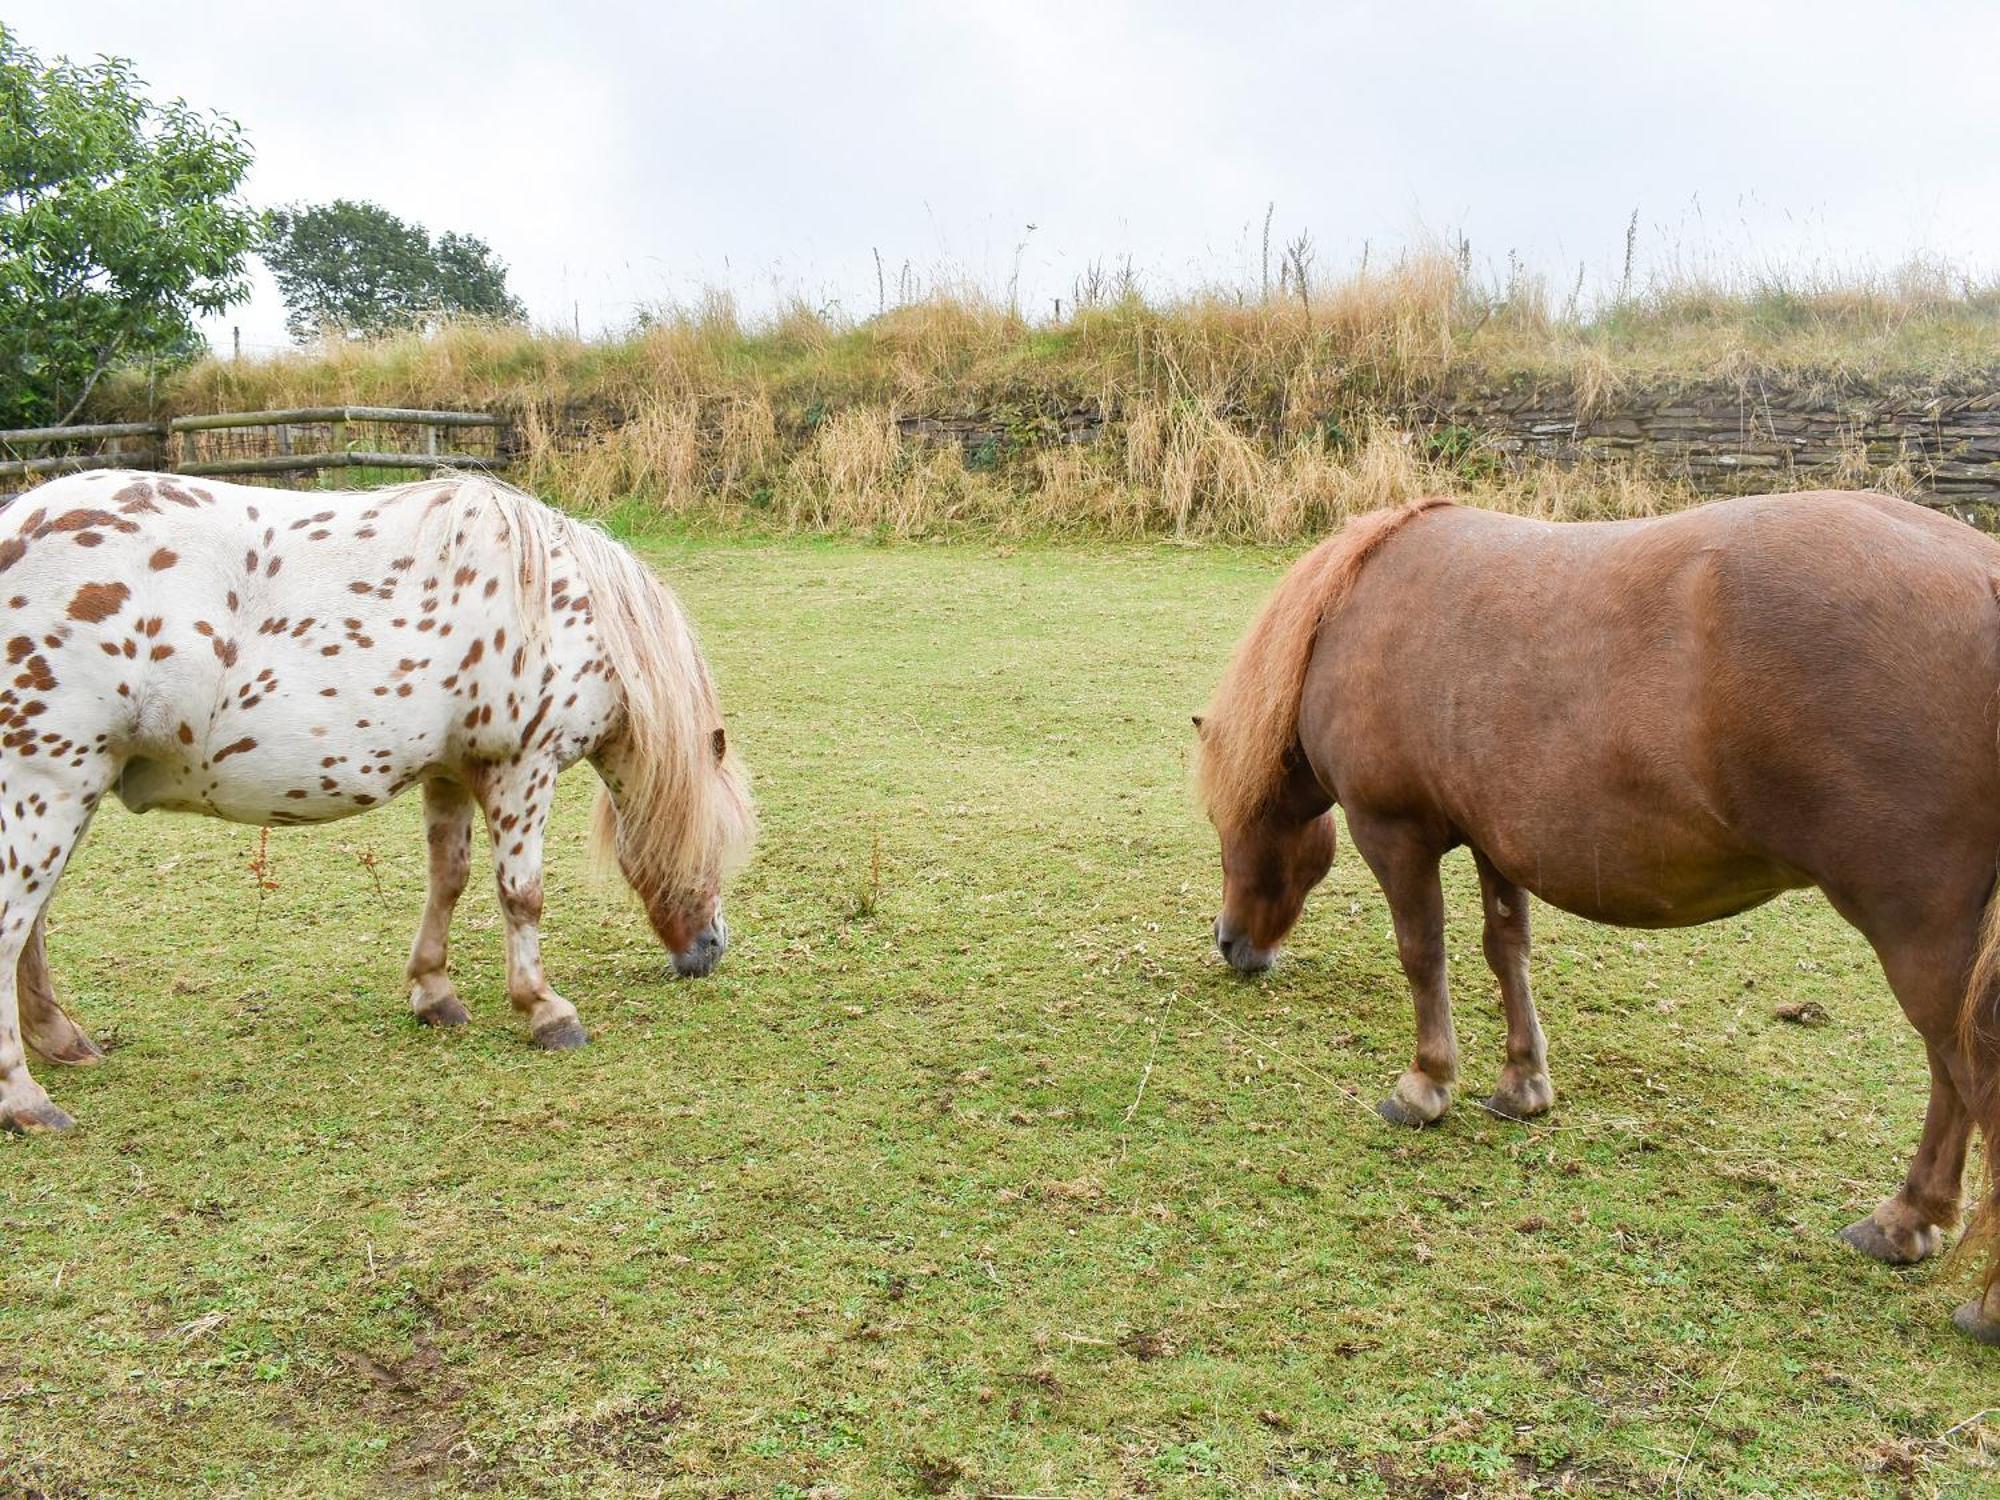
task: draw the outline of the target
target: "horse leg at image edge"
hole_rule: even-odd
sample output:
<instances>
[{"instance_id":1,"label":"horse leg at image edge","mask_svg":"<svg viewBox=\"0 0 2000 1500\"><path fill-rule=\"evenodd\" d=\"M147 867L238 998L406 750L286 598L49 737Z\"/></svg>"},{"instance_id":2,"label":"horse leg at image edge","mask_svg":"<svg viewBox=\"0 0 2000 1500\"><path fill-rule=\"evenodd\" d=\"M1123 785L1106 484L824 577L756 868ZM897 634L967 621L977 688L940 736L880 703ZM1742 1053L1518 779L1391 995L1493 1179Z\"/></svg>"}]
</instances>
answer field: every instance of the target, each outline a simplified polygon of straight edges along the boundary
<instances>
[{"instance_id":1,"label":"horse leg at image edge","mask_svg":"<svg viewBox=\"0 0 2000 1500\"><path fill-rule=\"evenodd\" d=\"M1548 1112L1554 1101L1553 1085L1547 1071L1545 1041L1532 1000L1529 971L1530 925L1527 894L1475 850L1485 916L1482 945L1486 961L1498 981L1507 1027L1506 1061L1496 1090L1485 1102L1490 1112L1512 1119L1525 1119Z\"/></svg>"},{"instance_id":2,"label":"horse leg at image edge","mask_svg":"<svg viewBox=\"0 0 2000 1500\"><path fill-rule=\"evenodd\" d=\"M449 924L469 874L473 804L470 794L456 782L429 779L423 786L423 808L428 857L428 885L426 903L407 967L412 1011L424 1024L447 1027L465 1024L470 1019L447 974Z\"/></svg>"},{"instance_id":3,"label":"horse leg at image edge","mask_svg":"<svg viewBox=\"0 0 2000 1500\"><path fill-rule=\"evenodd\" d=\"M102 768L46 765L42 761L15 759L0 763L0 838L8 854L0 875L0 1126L20 1131L56 1131L68 1129L74 1122L55 1105L27 1069L21 1018L22 969L43 912L78 841L89 822L97 793L108 778L93 773ZM44 1018L39 997L34 1002L38 1027ZM30 965L31 979L40 971Z\"/></svg>"},{"instance_id":4,"label":"horse leg at image edge","mask_svg":"<svg viewBox=\"0 0 2000 1500\"><path fill-rule=\"evenodd\" d=\"M525 758L487 769L477 790L492 844L499 898L507 926L508 995L513 1006L527 1017L535 1043L552 1051L584 1046L589 1040L573 1005L552 990L544 974L540 956L538 927L543 905L543 837L558 771L552 760Z\"/></svg>"}]
</instances>

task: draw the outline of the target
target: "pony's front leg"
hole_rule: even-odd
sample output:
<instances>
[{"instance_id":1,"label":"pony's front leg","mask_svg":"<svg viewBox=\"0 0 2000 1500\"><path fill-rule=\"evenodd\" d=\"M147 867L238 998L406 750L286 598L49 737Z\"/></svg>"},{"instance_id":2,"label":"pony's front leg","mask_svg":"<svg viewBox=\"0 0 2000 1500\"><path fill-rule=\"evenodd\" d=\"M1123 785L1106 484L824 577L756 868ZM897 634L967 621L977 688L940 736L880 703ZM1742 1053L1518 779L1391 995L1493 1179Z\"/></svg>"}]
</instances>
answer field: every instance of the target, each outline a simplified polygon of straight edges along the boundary
<instances>
[{"instance_id":1,"label":"pony's front leg","mask_svg":"<svg viewBox=\"0 0 2000 1500\"><path fill-rule=\"evenodd\" d=\"M45 937L46 907L35 922L17 965L17 991L21 1027L27 1047L46 1060L69 1066L89 1066L103 1061L104 1053L56 1001L46 955Z\"/></svg>"},{"instance_id":2,"label":"pony's front leg","mask_svg":"<svg viewBox=\"0 0 2000 1500\"><path fill-rule=\"evenodd\" d=\"M473 804L470 794L456 782L429 779L423 786L423 805L428 857L428 884L426 904L407 967L411 1006L418 1019L428 1025L449 1027L465 1024L470 1017L448 978L447 966L449 925L469 874Z\"/></svg>"},{"instance_id":3,"label":"pony's front leg","mask_svg":"<svg viewBox=\"0 0 2000 1500\"><path fill-rule=\"evenodd\" d=\"M513 1006L527 1017L535 1043L549 1050L564 1050L585 1045L589 1039L572 1004L552 990L544 974L540 956L538 926L542 911L543 836L557 772L553 761L524 759L487 769L477 789L493 848L499 898L507 926L508 995Z\"/></svg>"},{"instance_id":4,"label":"pony's front leg","mask_svg":"<svg viewBox=\"0 0 2000 1500\"><path fill-rule=\"evenodd\" d=\"M1389 1097L1378 1103L1377 1112L1391 1123L1416 1127L1437 1121L1447 1111L1458 1072L1459 1053L1450 1008L1444 936L1444 904L1439 872L1441 849L1420 830L1403 823L1376 819L1348 810L1350 838L1376 876L1390 905L1400 960L1410 987L1415 1011L1417 1039L1415 1058Z\"/></svg>"},{"instance_id":5,"label":"pony's front leg","mask_svg":"<svg viewBox=\"0 0 2000 1500\"><path fill-rule=\"evenodd\" d=\"M1532 999L1529 974L1530 928L1527 892L1492 866L1485 856L1475 851L1485 916L1482 944L1485 957L1499 984L1507 1028L1507 1059L1496 1090L1485 1103L1489 1111L1507 1118L1523 1119L1546 1113L1554 1102L1554 1089L1547 1071L1545 1042Z\"/></svg>"}]
</instances>

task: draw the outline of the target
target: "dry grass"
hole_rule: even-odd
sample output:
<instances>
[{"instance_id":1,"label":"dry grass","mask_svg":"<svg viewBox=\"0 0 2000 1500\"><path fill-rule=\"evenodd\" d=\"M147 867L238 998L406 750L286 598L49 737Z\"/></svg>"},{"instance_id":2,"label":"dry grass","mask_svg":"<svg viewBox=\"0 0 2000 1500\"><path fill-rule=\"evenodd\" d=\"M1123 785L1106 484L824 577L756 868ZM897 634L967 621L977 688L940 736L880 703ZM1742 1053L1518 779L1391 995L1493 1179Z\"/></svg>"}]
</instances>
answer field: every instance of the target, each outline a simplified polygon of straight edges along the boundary
<instances>
[{"instance_id":1,"label":"dry grass","mask_svg":"<svg viewBox=\"0 0 2000 1500\"><path fill-rule=\"evenodd\" d=\"M1430 494L1472 494L1485 505L1554 520L1649 514L1693 502L1693 491L1625 465L1497 467L1476 453L1437 457L1418 434L1372 419L1354 440L1337 445L1305 437L1276 448L1244 433L1213 405L1189 400L1137 403L1128 410L1114 439L1033 447L1012 463L989 465L956 444L916 441L901 433L891 408L867 404L831 411L794 445L783 441L767 402L732 398L706 407L685 399L647 404L619 429L564 442L532 415L523 425L525 483L589 512L627 511L702 521L757 516L782 529L920 536L974 529L1007 537L1060 536L1285 542L1330 531L1350 515Z\"/></svg>"},{"instance_id":2,"label":"dry grass","mask_svg":"<svg viewBox=\"0 0 2000 1500\"><path fill-rule=\"evenodd\" d=\"M861 321L795 301L751 320L722 292L645 316L624 336L592 341L554 332L471 324L366 343L335 343L257 361L205 361L169 378L155 398L170 411L346 403L499 408L514 420L525 482L582 510L636 505L674 516L757 516L786 527L914 534L975 525L1003 532L1288 540L1320 532L1353 511L1443 489L1535 515L1641 515L1686 501L1687 491L1635 469L1521 467L1456 441L1449 452L1398 422L1415 398L1453 384L1520 377L1569 386L1581 413L1603 410L1630 386L1691 379L1806 385L1834 394L1861 384L1935 383L2000 368L2000 290L1925 262L1889 275L1790 279L1697 269L1587 309L1573 295L1558 311L1540 280L1517 269L1495 284L1470 274L1467 257L1433 250L1335 277L1287 278L1266 297L1219 289L1148 301L1128 279L1083 284L1060 320L1035 322L977 288L945 287ZM904 437L898 418L982 416L984 431L964 452ZM1840 480L1907 488L1913 476L1857 449ZM1087 407L1109 418L1093 443L1070 444L1062 415ZM149 387L132 381L108 391L100 415L142 410Z\"/></svg>"}]
</instances>

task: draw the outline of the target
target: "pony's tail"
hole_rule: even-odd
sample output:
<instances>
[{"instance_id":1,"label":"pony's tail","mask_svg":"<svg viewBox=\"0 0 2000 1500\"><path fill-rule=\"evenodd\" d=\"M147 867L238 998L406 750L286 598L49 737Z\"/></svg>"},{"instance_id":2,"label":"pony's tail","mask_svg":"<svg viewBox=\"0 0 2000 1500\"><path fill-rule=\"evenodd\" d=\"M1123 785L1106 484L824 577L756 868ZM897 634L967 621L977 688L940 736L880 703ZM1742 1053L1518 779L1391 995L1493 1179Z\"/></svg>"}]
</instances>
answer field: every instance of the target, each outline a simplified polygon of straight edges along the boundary
<instances>
[{"instance_id":1,"label":"pony's tail","mask_svg":"<svg viewBox=\"0 0 2000 1500\"><path fill-rule=\"evenodd\" d=\"M1218 827L1243 827L1260 811L1280 786L1286 757L1296 738L1298 715L1314 640L1324 619L1349 593L1364 562L1396 532L1420 514L1452 502L1437 496L1359 515L1292 566L1242 638L1199 723L1197 781L1200 798Z\"/></svg>"},{"instance_id":2,"label":"pony's tail","mask_svg":"<svg viewBox=\"0 0 2000 1500\"><path fill-rule=\"evenodd\" d=\"M1980 1127L1984 1142L1984 1168L1980 1203L1960 1244L1961 1253L1983 1254L1986 1258L1981 1284L1984 1297L1989 1297L2000 1283L2000 888L1998 884L1987 904L1981 926L1979 944L1959 1013L1958 1042L1972 1077L1976 1097L1965 1101Z\"/></svg>"}]
</instances>

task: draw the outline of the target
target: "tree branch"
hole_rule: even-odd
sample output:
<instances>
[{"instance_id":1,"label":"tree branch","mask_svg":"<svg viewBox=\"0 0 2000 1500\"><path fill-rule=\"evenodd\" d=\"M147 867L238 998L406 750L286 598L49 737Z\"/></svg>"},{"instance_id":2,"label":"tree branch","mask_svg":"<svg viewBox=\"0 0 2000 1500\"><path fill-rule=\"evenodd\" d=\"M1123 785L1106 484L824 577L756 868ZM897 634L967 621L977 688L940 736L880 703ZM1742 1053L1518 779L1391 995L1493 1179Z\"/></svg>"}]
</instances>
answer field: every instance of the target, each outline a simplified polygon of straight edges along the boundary
<instances>
[{"instance_id":1,"label":"tree branch","mask_svg":"<svg viewBox=\"0 0 2000 1500\"><path fill-rule=\"evenodd\" d=\"M106 353L86 381L81 393L74 404L59 420L55 425L67 427L80 412L102 374L106 372L110 364L110 355Z\"/></svg>"}]
</instances>

